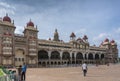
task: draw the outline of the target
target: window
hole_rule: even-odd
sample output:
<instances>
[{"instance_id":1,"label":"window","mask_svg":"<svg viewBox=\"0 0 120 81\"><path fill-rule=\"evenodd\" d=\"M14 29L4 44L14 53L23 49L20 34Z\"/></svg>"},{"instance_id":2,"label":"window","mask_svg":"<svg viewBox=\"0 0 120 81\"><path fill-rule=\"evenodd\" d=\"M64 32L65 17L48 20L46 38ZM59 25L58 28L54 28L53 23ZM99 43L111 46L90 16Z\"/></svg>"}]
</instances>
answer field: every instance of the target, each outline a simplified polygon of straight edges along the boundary
<instances>
[{"instance_id":1,"label":"window","mask_svg":"<svg viewBox=\"0 0 120 81\"><path fill-rule=\"evenodd\" d=\"M17 61L17 58L13 59L16 61Z\"/></svg>"},{"instance_id":2,"label":"window","mask_svg":"<svg viewBox=\"0 0 120 81\"><path fill-rule=\"evenodd\" d=\"M24 62L24 58L22 58L23 63Z\"/></svg>"},{"instance_id":3,"label":"window","mask_svg":"<svg viewBox=\"0 0 120 81\"><path fill-rule=\"evenodd\" d=\"M19 59L20 62L21 60L21 58L17 58Z\"/></svg>"}]
</instances>

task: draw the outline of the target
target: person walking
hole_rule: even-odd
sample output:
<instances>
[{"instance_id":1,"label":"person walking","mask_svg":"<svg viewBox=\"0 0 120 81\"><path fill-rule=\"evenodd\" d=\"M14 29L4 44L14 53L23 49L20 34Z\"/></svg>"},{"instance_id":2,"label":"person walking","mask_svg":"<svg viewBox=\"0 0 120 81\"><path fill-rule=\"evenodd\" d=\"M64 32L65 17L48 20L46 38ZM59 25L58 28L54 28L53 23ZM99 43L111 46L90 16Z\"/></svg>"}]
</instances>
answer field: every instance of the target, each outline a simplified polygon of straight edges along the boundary
<instances>
[{"instance_id":1,"label":"person walking","mask_svg":"<svg viewBox=\"0 0 120 81\"><path fill-rule=\"evenodd\" d=\"M24 63L22 67L22 70L21 81L25 81L26 77L26 75L27 65Z\"/></svg>"},{"instance_id":2,"label":"person walking","mask_svg":"<svg viewBox=\"0 0 120 81\"><path fill-rule=\"evenodd\" d=\"M87 69L87 64L84 62L82 65L82 67L83 75L86 76L88 68Z\"/></svg>"}]
</instances>

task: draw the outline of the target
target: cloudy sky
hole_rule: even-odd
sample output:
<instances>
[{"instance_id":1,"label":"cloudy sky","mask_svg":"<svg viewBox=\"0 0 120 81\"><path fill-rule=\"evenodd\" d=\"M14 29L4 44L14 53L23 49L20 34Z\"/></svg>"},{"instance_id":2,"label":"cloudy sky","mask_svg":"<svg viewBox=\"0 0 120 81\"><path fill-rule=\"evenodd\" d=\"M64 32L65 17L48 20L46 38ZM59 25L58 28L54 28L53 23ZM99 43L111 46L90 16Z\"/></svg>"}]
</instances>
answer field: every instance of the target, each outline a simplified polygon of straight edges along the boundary
<instances>
[{"instance_id":1,"label":"cloudy sky","mask_svg":"<svg viewBox=\"0 0 120 81\"><path fill-rule=\"evenodd\" d=\"M4 17L8 12L8 14L15 23L16 29L15 33L21 34L24 29L24 26L26 26L26 23L31 19L38 28L39 32L39 37L40 39L44 39L53 38L53 34L56 28L57 28L59 33L60 39L66 41L64 42L68 42L70 38L69 37L72 31L73 32L75 33L77 37L83 37L83 35L87 35L89 39L90 44L92 45L96 44L98 46L105 38L109 38L111 40L113 39L117 42L119 50L120 48L120 0L0 0L0 17Z\"/></svg>"}]
</instances>

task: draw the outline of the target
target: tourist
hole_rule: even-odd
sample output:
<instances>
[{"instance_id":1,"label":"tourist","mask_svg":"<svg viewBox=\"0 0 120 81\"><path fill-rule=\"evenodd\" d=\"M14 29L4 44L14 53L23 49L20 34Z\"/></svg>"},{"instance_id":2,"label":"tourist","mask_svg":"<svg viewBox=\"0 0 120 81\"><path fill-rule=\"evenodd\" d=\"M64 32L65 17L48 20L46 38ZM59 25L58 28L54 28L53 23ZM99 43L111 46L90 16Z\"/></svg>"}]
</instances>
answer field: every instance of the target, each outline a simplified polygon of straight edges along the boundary
<instances>
[{"instance_id":1,"label":"tourist","mask_svg":"<svg viewBox=\"0 0 120 81\"><path fill-rule=\"evenodd\" d=\"M88 69L87 67L87 64L85 62L82 64L82 68L83 74L85 77Z\"/></svg>"},{"instance_id":2,"label":"tourist","mask_svg":"<svg viewBox=\"0 0 120 81\"><path fill-rule=\"evenodd\" d=\"M24 63L22 67L22 70L21 81L25 81L26 77L26 75L27 65Z\"/></svg>"},{"instance_id":3,"label":"tourist","mask_svg":"<svg viewBox=\"0 0 120 81\"><path fill-rule=\"evenodd\" d=\"M19 81L21 81L21 76L22 72L22 68L21 64L18 68L18 77Z\"/></svg>"}]
</instances>

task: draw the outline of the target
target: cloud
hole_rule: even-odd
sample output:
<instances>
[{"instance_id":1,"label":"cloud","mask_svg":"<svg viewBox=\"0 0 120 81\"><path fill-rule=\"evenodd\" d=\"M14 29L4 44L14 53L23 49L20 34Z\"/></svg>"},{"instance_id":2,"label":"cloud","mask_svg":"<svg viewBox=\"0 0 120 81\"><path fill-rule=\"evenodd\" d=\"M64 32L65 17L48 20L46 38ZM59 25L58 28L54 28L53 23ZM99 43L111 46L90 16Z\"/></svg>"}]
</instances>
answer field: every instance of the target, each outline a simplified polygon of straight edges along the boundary
<instances>
[{"instance_id":1,"label":"cloud","mask_svg":"<svg viewBox=\"0 0 120 81\"><path fill-rule=\"evenodd\" d=\"M105 33L100 33L98 36L94 37L93 38L94 41L104 40L102 39L106 38L110 38L111 36L111 34Z\"/></svg>"},{"instance_id":2,"label":"cloud","mask_svg":"<svg viewBox=\"0 0 120 81\"><path fill-rule=\"evenodd\" d=\"M120 33L120 27L115 30L116 33Z\"/></svg>"},{"instance_id":3,"label":"cloud","mask_svg":"<svg viewBox=\"0 0 120 81\"><path fill-rule=\"evenodd\" d=\"M4 2L0 2L0 16L4 16L6 13L11 14L15 14L15 7L9 4Z\"/></svg>"},{"instance_id":4,"label":"cloud","mask_svg":"<svg viewBox=\"0 0 120 81\"><path fill-rule=\"evenodd\" d=\"M83 28L79 28L79 30L77 30L76 29L75 34L79 36L78 37L85 35L87 31L87 29Z\"/></svg>"},{"instance_id":5,"label":"cloud","mask_svg":"<svg viewBox=\"0 0 120 81\"><path fill-rule=\"evenodd\" d=\"M15 33L18 34L24 34L22 33L24 29L23 26L16 26L16 28Z\"/></svg>"},{"instance_id":6,"label":"cloud","mask_svg":"<svg viewBox=\"0 0 120 81\"><path fill-rule=\"evenodd\" d=\"M6 8L10 8L14 9L16 8L12 6L7 3L3 2L0 2L0 6L2 6Z\"/></svg>"}]
</instances>

